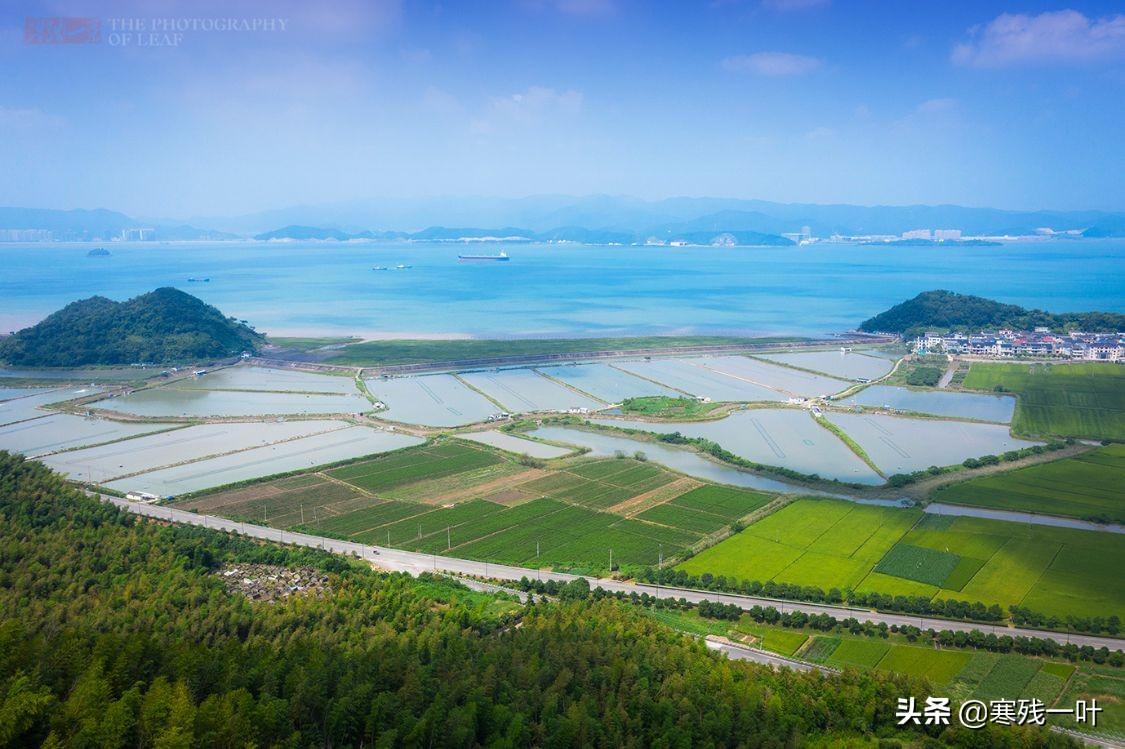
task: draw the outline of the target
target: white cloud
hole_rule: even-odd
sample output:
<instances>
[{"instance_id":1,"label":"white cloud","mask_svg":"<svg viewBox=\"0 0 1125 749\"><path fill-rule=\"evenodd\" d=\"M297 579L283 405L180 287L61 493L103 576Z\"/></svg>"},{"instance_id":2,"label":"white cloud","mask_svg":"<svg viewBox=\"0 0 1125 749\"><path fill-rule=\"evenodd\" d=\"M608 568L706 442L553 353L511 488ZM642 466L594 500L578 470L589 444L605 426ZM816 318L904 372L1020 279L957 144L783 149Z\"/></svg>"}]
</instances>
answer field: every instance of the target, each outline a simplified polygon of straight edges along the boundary
<instances>
[{"instance_id":1,"label":"white cloud","mask_svg":"<svg viewBox=\"0 0 1125 749\"><path fill-rule=\"evenodd\" d=\"M760 52L752 54L728 57L722 61L722 65L726 70L734 72L747 72L764 76L791 76L807 74L819 69L822 65L822 61L817 58L803 55L781 52Z\"/></svg>"},{"instance_id":2,"label":"white cloud","mask_svg":"<svg viewBox=\"0 0 1125 749\"><path fill-rule=\"evenodd\" d=\"M772 10L783 12L804 10L824 6L829 4L830 0L762 0L762 7Z\"/></svg>"},{"instance_id":3,"label":"white cloud","mask_svg":"<svg viewBox=\"0 0 1125 749\"><path fill-rule=\"evenodd\" d=\"M31 131L54 130L60 128L64 123L63 118L54 115L48 114L37 108L21 108L0 106L0 131Z\"/></svg>"},{"instance_id":4,"label":"white cloud","mask_svg":"<svg viewBox=\"0 0 1125 749\"><path fill-rule=\"evenodd\" d=\"M470 119L470 129L474 134L485 135L502 129L545 122L552 122L577 115L583 108L583 96L581 92L571 89L560 91L545 86L531 86L525 91L491 99L484 115Z\"/></svg>"},{"instance_id":5,"label":"white cloud","mask_svg":"<svg viewBox=\"0 0 1125 749\"><path fill-rule=\"evenodd\" d=\"M927 100L918 105L916 112L923 114L933 114L952 111L957 108L957 101L952 98L944 97L946 98L935 98Z\"/></svg>"},{"instance_id":6,"label":"white cloud","mask_svg":"<svg viewBox=\"0 0 1125 749\"><path fill-rule=\"evenodd\" d=\"M442 89L432 86L428 86L423 94L423 104L427 109L435 112L444 113L456 112L461 110L461 105L457 98L452 94Z\"/></svg>"},{"instance_id":7,"label":"white cloud","mask_svg":"<svg viewBox=\"0 0 1125 749\"><path fill-rule=\"evenodd\" d=\"M1125 14L1092 19L1075 10L1061 10L1032 16L1021 14L1002 14L987 24L971 28L968 41L955 45L951 56L954 63L977 67L999 67L1026 64L1061 63L1086 63L1125 57Z\"/></svg>"},{"instance_id":8,"label":"white cloud","mask_svg":"<svg viewBox=\"0 0 1125 749\"><path fill-rule=\"evenodd\" d=\"M575 90L557 91L551 88L540 86L532 86L525 91L507 96L494 98L491 103L492 112L516 119L532 119L551 114L575 114L582 109L583 95Z\"/></svg>"},{"instance_id":9,"label":"white cloud","mask_svg":"<svg viewBox=\"0 0 1125 749\"><path fill-rule=\"evenodd\" d=\"M820 141L832 139L836 136L836 132L834 129L824 126L819 126L805 133L805 139L812 141Z\"/></svg>"},{"instance_id":10,"label":"white cloud","mask_svg":"<svg viewBox=\"0 0 1125 749\"><path fill-rule=\"evenodd\" d=\"M615 14L617 10L616 0L522 0L522 5L527 9L536 11L551 10L564 14L579 17L606 17Z\"/></svg>"}]
</instances>

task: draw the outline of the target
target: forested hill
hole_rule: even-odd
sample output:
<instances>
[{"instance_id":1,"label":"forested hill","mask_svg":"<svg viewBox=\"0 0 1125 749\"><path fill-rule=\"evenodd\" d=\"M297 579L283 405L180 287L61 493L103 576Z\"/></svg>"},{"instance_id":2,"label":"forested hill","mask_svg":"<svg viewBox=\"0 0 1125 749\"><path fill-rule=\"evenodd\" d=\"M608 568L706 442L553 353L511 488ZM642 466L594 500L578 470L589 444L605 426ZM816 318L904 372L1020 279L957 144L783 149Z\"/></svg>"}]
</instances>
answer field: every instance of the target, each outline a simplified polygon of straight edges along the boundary
<instances>
[{"instance_id":1,"label":"forested hill","mask_svg":"<svg viewBox=\"0 0 1125 749\"><path fill-rule=\"evenodd\" d=\"M269 546L207 530L141 521L68 487L42 465L0 451L0 746L201 747L262 746L499 746L719 746L874 745L876 737L894 737L919 745L1022 746L1072 745L1067 738L1033 729L896 728L896 698L928 695L928 687L916 679L853 672L827 677L726 661L623 603L572 596L574 600L521 605L474 593L441 578L378 574L358 563L318 552ZM215 569L231 561L314 566L329 574L323 594L290 596L273 603L254 603L226 589Z\"/></svg>"},{"instance_id":2,"label":"forested hill","mask_svg":"<svg viewBox=\"0 0 1125 749\"><path fill-rule=\"evenodd\" d=\"M1046 326L1056 331L1077 330L1088 332L1115 332L1125 330L1125 315L1107 312L1050 313L1042 310L1029 310L1016 305L1005 304L979 296L965 295L943 290L926 291L863 322L859 327L861 331L898 333L914 335L930 330L947 331L978 331L984 329L1010 328L1018 330L1030 330L1035 327Z\"/></svg>"},{"instance_id":3,"label":"forested hill","mask_svg":"<svg viewBox=\"0 0 1125 749\"><path fill-rule=\"evenodd\" d=\"M219 310L186 293L170 287L164 287L123 302L117 302L98 296L71 303L35 325L0 341L0 361L19 366L125 365L140 362L163 363L187 363L236 356L245 351L256 351L265 338L245 324L224 316Z\"/></svg>"}]
</instances>

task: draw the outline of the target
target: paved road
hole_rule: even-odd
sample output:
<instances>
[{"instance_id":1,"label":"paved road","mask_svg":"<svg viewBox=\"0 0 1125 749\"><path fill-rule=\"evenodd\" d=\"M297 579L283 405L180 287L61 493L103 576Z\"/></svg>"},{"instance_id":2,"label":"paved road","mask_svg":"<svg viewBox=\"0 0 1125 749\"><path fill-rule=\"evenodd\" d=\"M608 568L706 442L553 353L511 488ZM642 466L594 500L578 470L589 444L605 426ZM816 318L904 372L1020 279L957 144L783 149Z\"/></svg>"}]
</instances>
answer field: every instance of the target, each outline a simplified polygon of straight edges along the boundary
<instances>
[{"instance_id":1,"label":"paved road","mask_svg":"<svg viewBox=\"0 0 1125 749\"><path fill-rule=\"evenodd\" d=\"M974 517L1012 522L1033 524L1092 531L1125 534L1125 526L1118 524L1101 524L1077 519L1038 514L935 503L930 503L924 511L931 514Z\"/></svg>"},{"instance_id":2,"label":"paved road","mask_svg":"<svg viewBox=\"0 0 1125 749\"><path fill-rule=\"evenodd\" d=\"M102 499L133 513L159 519L219 529L271 541L309 547L369 560L384 569L412 573L443 572L505 580L518 580L523 577L565 582L577 579L575 575L432 555L361 544L233 521L161 505L151 505L99 494ZM754 606L771 606L783 611L802 611L808 614L827 614L840 618L854 617L860 621L917 626L923 629L970 631L975 629L1000 635L1023 636L1122 650L1125 640L1091 635L1062 633L997 625L977 624L925 617L884 613L864 609L650 585L628 583L616 580L586 577L592 587L601 587L608 591L647 593L662 598L682 598L695 603L705 600L737 605L746 610Z\"/></svg>"},{"instance_id":3,"label":"paved road","mask_svg":"<svg viewBox=\"0 0 1125 749\"><path fill-rule=\"evenodd\" d=\"M831 669L817 665L783 657L766 651L753 648L739 646L732 643L722 642L709 639L705 639L705 644L708 649L726 654L729 659L749 661L774 667L785 667L800 671L819 671L823 673L836 673Z\"/></svg>"},{"instance_id":4,"label":"paved road","mask_svg":"<svg viewBox=\"0 0 1125 749\"><path fill-rule=\"evenodd\" d=\"M936 388L942 389L946 389L951 382L957 370L958 366L957 360L951 358L946 369L940 378Z\"/></svg>"}]
</instances>

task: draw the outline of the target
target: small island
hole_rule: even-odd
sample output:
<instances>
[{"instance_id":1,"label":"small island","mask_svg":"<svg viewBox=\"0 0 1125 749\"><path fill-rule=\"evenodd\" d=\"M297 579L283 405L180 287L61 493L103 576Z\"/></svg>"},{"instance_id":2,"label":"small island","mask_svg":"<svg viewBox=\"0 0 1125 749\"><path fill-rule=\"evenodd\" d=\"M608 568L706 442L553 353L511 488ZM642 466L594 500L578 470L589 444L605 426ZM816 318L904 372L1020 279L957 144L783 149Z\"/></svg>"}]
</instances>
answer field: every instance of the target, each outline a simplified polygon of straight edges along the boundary
<instances>
[{"instance_id":1,"label":"small island","mask_svg":"<svg viewBox=\"0 0 1125 749\"><path fill-rule=\"evenodd\" d=\"M94 365L127 365L137 363L181 363L211 360L256 352L266 338L246 324L224 316L219 310L191 295L171 287L164 287L122 302L98 296L71 303L33 326L22 330L0 341L0 360L14 366L66 367Z\"/></svg>"},{"instance_id":2,"label":"small island","mask_svg":"<svg viewBox=\"0 0 1125 749\"><path fill-rule=\"evenodd\" d=\"M1086 312L1052 313L1041 310L1029 310L1017 305L1006 304L978 296L960 294L945 290L934 290L921 293L861 323L858 330L865 332L893 333L914 337L929 332L972 332L989 329L1032 330L1042 328L1052 331L1081 331L1089 333L1109 333L1125 330L1125 314L1093 311Z\"/></svg>"}]
</instances>

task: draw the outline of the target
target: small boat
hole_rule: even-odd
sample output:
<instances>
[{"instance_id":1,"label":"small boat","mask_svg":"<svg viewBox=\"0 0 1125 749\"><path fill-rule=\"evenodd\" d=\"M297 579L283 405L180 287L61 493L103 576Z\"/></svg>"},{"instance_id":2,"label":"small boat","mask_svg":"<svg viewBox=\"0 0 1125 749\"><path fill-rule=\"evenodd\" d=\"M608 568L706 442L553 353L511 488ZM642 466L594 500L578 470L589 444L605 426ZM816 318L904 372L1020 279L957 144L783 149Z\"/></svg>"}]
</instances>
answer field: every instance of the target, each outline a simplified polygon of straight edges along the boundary
<instances>
[{"instance_id":1,"label":"small boat","mask_svg":"<svg viewBox=\"0 0 1125 749\"><path fill-rule=\"evenodd\" d=\"M209 283L211 279L208 277L190 277L186 280L190 283Z\"/></svg>"},{"instance_id":2,"label":"small boat","mask_svg":"<svg viewBox=\"0 0 1125 749\"><path fill-rule=\"evenodd\" d=\"M373 265L372 270L379 271L385 271L390 269L386 266L374 266Z\"/></svg>"},{"instance_id":3,"label":"small boat","mask_svg":"<svg viewBox=\"0 0 1125 749\"><path fill-rule=\"evenodd\" d=\"M412 268L412 265L399 264L394 267L399 270L404 269L408 269Z\"/></svg>"},{"instance_id":4,"label":"small boat","mask_svg":"<svg viewBox=\"0 0 1125 749\"><path fill-rule=\"evenodd\" d=\"M510 258L505 251L501 250L498 255L458 255L460 261L498 261L505 262L510 260Z\"/></svg>"},{"instance_id":5,"label":"small boat","mask_svg":"<svg viewBox=\"0 0 1125 749\"><path fill-rule=\"evenodd\" d=\"M99 257L110 256L111 253L105 248L96 248L88 251L87 256L90 257Z\"/></svg>"}]
</instances>

